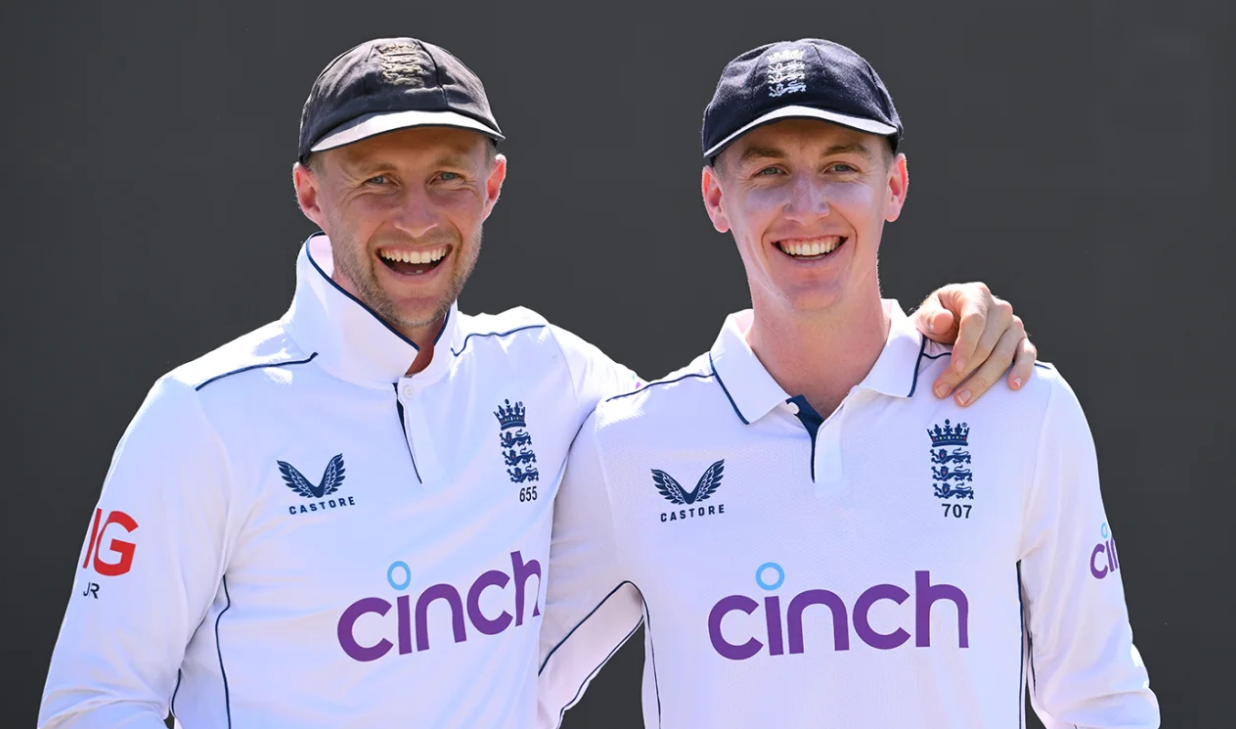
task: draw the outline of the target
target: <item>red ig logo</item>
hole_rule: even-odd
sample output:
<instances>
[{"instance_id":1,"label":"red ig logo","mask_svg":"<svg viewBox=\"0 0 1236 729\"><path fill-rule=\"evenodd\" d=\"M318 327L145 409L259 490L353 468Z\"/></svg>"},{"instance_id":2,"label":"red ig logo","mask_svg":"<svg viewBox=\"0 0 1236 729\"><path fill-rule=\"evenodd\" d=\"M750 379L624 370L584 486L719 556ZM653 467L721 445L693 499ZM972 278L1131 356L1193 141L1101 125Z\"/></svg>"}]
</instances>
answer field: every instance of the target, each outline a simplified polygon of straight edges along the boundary
<instances>
[{"instance_id":1,"label":"red ig logo","mask_svg":"<svg viewBox=\"0 0 1236 729\"><path fill-rule=\"evenodd\" d=\"M108 528L114 524L130 533L138 528L138 524L130 515L118 510L110 512L103 522L103 510L97 508L92 527L88 549L82 565L82 569L89 568L93 556L93 565L96 572L104 576L120 576L130 571L136 546L134 543L113 538L108 545L108 550L120 556L116 562L106 562L101 559L101 546Z\"/></svg>"}]
</instances>

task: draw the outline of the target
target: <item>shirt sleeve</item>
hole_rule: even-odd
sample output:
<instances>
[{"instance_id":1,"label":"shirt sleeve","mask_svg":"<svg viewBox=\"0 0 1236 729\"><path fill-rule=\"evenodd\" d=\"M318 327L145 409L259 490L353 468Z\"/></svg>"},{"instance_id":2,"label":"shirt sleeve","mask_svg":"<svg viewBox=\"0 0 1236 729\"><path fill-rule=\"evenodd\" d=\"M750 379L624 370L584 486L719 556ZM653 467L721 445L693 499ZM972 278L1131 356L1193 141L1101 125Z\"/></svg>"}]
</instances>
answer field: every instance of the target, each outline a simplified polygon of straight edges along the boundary
<instances>
[{"instance_id":1,"label":"shirt sleeve","mask_svg":"<svg viewBox=\"0 0 1236 729\"><path fill-rule=\"evenodd\" d=\"M1159 727L1159 708L1149 685L1147 671L1133 643L1114 538L1102 504L1094 443L1081 406L1071 388L1052 370L1045 376L1052 388L1042 428L1035 474L1028 497L1026 525L1019 566L1030 642L1031 703L1047 729L1124 728Z\"/></svg>"},{"instance_id":2,"label":"shirt sleeve","mask_svg":"<svg viewBox=\"0 0 1236 729\"><path fill-rule=\"evenodd\" d=\"M230 503L229 479L221 444L202 411L194 389L166 377L153 388L118 445L78 561L75 583L52 657L39 715L38 727L163 729L187 645L218 592L223 572L225 535Z\"/></svg>"},{"instance_id":3,"label":"shirt sleeve","mask_svg":"<svg viewBox=\"0 0 1236 729\"><path fill-rule=\"evenodd\" d=\"M587 419L571 450L562 484L556 498L546 603L540 635L540 669L537 726L543 729L558 727L566 710L579 701L591 679L642 623L642 597L623 572L599 450L596 429L596 413Z\"/></svg>"},{"instance_id":4,"label":"shirt sleeve","mask_svg":"<svg viewBox=\"0 0 1236 729\"><path fill-rule=\"evenodd\" d=\"M559 327L550 325L565 356L581 411L585 415L589 413L604 399L635 390L644 384L635 372L616 362L598 348L572 333Z\"/></svg>"}]
</instances>

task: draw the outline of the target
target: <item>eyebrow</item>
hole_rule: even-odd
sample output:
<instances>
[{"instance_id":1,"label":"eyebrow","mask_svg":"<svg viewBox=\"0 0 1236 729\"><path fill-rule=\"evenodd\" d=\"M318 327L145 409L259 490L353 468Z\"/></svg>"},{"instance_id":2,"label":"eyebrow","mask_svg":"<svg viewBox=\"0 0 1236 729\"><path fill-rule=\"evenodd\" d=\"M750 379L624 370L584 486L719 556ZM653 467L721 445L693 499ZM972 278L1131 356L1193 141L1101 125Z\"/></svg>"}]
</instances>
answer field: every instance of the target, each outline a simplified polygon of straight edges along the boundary
<instances>
[{"instance_id":1,"label":"eyebrow","mask_svg":"<svg viewBox=\"0 0 1236 729\"><path fill-rule=\"evenodd\" d=\"M830 156L838 154L845 154L849 153L856 154L868 159L872 157L871 152L859 142L850 142L852 143L834 145L830 147L825 151L823 156Z\"/></svg>"},{"instance_id":2,"label":"eyebrow","mask_svg":"<svg viewBox=\"0 0 1236 729\"><path fill-rule=\"evenodd\" d=\"M393 163L383 159L376 159L372 160L352 161L345 162L345 167L351 174L359 176L368 176L396 167ZM443 166L450 167L463 168L467 166L468 154L461 152L447 152L433 161L432 166L439 167Z\"/></svg>"},{"instance_id":3,"label":"eyebrow","mask_svg":"<svg viewBox=\"0 0 1236 729\"><path fill-rule=\"evenodd\" d=\"M750 147L743 151L738 161L741 165L750 161L760 159L783 159L787 156L785 152L777 148L771 147Z\"/></svg>"},{"instance_id":4,"label":"eyebrow","mask_svg":"<svg viewBox=\"0 0 1236 729\"><path fill-rule=\"evenodd\" d=\"M374 173L380 172L391 167L391 164L381 161L357 161L347 160L343 167L350 174L361 177L369 176Z\"/></svg>"},{"instance_id":5,"label":"eyebrow","mask_svg":"<svg viewBox=\"0 0 1236 729\"><path fill-rule=\"evenodd\" d=\"M738 164L744 164L753 160L766 159L784 159L788 155L782 150L775 147L751 147L743 151ZM851 142L831 146L822 153L823 157L849 153L859 155L867 159L871 159L871 152L859 142Z\"/></svg>"}]
</instances>

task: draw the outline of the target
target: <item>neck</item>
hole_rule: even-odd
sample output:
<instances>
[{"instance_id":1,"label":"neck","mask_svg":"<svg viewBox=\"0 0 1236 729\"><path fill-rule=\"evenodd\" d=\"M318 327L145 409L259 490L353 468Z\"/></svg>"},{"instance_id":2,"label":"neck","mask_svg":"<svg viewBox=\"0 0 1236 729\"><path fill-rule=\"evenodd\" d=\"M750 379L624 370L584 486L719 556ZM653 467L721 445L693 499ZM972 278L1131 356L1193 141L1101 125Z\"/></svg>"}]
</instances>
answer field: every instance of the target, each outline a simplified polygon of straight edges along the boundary
<instances>
[{"instance_id":1,"label":"neck","mask_svg":"<svg viewBox=\"0 0 1236 729\"><path fill-rule=\"evenodd\" d=\"M444 327L447 314L426 325L412 326L399 324L384 316L372 307L369 307L372 313L377 316L410 341L417 347L418 353L406 372L409 376L420 372L427 368L432 361L434 353L434 342ZM358 301L364 301L361 293L348 277L342 273L338 265L336 265L331 277L338 285L350 294Z\"/></svg>"},{"instance_id":2,"label":"neck","mask_svg":"<svg viewBox=\"0 0 1236 729\"><path fill-rule=\"evenodd\" d=\"M416 345L418 349L417 355L409 367L406 374L411 375L421 372L431 363L434 353L434 341L445 325L445 318L433 325L415 328L396 326L399 331Z\"/></svg>"},{"instance_id":3,"label":"neck","mask_svg":"<svg viewBox=\"0 0 1236 729\"><path fill-rule=\"evenodd\" d=\"M801 394L824 418L832 413L855 385L860 383L877 361L887 340L890 323L877 294L850 305L840 304L838 309L820 313L804 313L755 301L753 322L747 334L747 340L757 357L775 381L790 395Z\"/></svg>"}]
</instances>

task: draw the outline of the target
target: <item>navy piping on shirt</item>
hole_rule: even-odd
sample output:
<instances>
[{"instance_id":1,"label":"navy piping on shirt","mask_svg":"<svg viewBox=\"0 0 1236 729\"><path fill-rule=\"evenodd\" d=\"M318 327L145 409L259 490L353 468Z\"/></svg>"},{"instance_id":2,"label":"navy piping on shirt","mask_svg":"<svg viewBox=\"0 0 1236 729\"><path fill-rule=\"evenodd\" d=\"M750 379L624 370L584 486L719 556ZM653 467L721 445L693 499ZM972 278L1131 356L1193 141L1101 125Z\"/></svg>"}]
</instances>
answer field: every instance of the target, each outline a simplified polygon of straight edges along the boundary
<instances>
[{"instance_id":1,"label":"navy piping on shirt","mask_svg":"<svg viewBox=\"0 0 1236 729\"><path fill-rule=\"evenodd\" d=\"M567 633L550 651L542 663L538 672L538 676L542 673L555 652L589 619L620 589L625 585L629 584L638 589L630 580L624 580L614 588Z\"/></svg>"},{"instance_id":2,"label":"navy piping on shirt","mask_svg":"<svg viewBox=\"0 0 1236 729\"><path fill-rule=\"evenodd\" d=\"M800 394L787 399L786 403L794 403L797 407L796 415L808 432L811 439L811 457L810 468L812 481L815 482L814 462L817 438L819 429L823 423L824 419L805 398Z\"/></svg>"},{"instance_id":3,"label":"navy piping on shirt","mask_svg":"<svg viewBox=\"0 0 1236 729\"><path fill-rule=\"evenodd\" d=\"M913 397L916 389L921 361L925 356L934 360L935 357L924 355L928 339L920 334L921 339L920 352L915 365L911 387L907 397Z\"/></svg>"},{"instance_id":4,"label":"navy piping on shirt","mask_svg":"<svg viewBox=\"0 0 1236 729\"><path fill-rule=\"evenodd\" d=\"M709 352L709 363L713 373L724 392L735 412L744 424L750 424L739 409L732 397L725 386L722 379L716 369L712 359L711 352Z\"/></svg>"},{"instance_id":5,"label":"navy piping on shirt","mask_svg":"<svg viewBox=\"0 0 1236 729\"><path fill-rule=\"evenodd\" d=\"M649 649L649 659L652 665L654 680L654 688L657 700L658 718L658 728L662 727L661 706L661 702L659 690L659 682L657 674L655 655L655 649L651 624L650 607L640 590L640 596L644 606L644 623ZM638 585L635 589L639 590Z\"/></svg>"},{"instance_id":6,"label":"navy piping on shirt","mask_svg":"<svg viewBox=\"0 0 1236 729\"><path fill-rule=\"evenodd\" d=\"M407 443L407 435L406 426L404 418L404 409L402 404L398 399L398 383L392 383L396 393L396 400L397 412L402 432L404 436L405 443L408 447L410 457L418 482L423 483L423 481L419 475L419 471L416 464L415 457L412 451L411 445Z\"/></svg>"},{"instance_id":7,"label":"navy piping on shirt","mask_svg":"<svg viewBox=\"0 0 1236 729\"><path fill-rule=\"evenodd\" d=\"M530 324L504 332L471 333L466 336L463 342L458 350L452 350L452 354L457 357L462 354L471 338L479 336L484 337L493 336L500 337L509 335L524 330L536 328L543 328L547 326L546 324Z\"/></svg>"},{"instance_id":8,"label":"navy piping on shirt","mask_svg":"<svg viewBox=\"0 0 1236 729\"><path fill-rule=\"evenodd\" d=\"M1026 639L1025 612L1021 581L1021 560L1016 563L1017 577L1017 585L1019 605L1021 637L1021 657L1019 669L1018 699L1019 729L1024 729L1024 703L1025 681Z\"/></svg>"},{"instance_id":9,"label":"navy piping on shirt","mask_svg":"<svg viewBox=\"0 0 1236 729\"><path fill-rule=\"evenodd\" d=\"M589 674L580 685L576 693L572 699L560 709L557 726L561 726L562 721L566 711L578 701L585 687L591 680L608 662L618 650L627 643L633 634L643 625L643 620L629 632Z\"/></svg>"},{"instance_id":10,"label":"navy piping on shirt","mask_svg":"<svg viewBox=\"0 0 1236 729\"><path fill-rule=\"evenodd\" d=\"M692 378L707 379L714 376L714 374L689 373L673 379L667 380L661 380L650 382L640 389L607 398L604 402L608 402L633 395L645 393L655 386L672 384L688 378Z\"/></svg>"},{"instance_id":11,"label":"navy piping on shirt","mask_svg":"<svg viewBox=\"0 0 1236 729\"><path fill-rule=\"evenodd\" d=\"M195 387L195 391L199 391L208 385L218 380L247 371L264 368L296 365L308 363L318 356L318 352L314 352L308 358L300 360L288 360L250 365L215 376L203 382Z\"/></svg>"},{"instance_id":12,"label":"navy piping on shirt","mask_svg":"<svg viewBox=\"0 0 1236 729\"><path fill-rule=\"evenodd\" d=\"M219 626L222 616L231 608L230 593L228 592L225 575L222 579L222 583L227 601L227 605L217 616L215 628L216 645L224 690L225 700L225 706L228 724L227 725L229 729L233 726L230 714L230 694L225 670L222 655L221 647L219 639Z\"/></svg>"},{"instance_id":13,"label":"navy piping on shirt","mask_svg":"<svg viewBox=\"0 0 1236 729\"><path fill-rule=\"evenodd\" d=\"M449 322L450 311L449 309L444 317L442 326L438 333L433 340L433 344L436 345L441 338L446 329Z\"/></svg>"},{"instance_id":14,"label":"navy piping on shirt","mask_svg":"<svg viewBox=\"0 0 1236 729\"><path fill-rule=\"evenodd\" d=\"M332 286L339 292L360 306L390 331L406 343L412 346L414 350L419 352L417 345L393 327L369 307L344 289L329 276L328 277L313 258L308 242L320 234L315 234L305 241L306 257L317 272Z\"/></svg>"},{"instance_id":15,"label":"navy piping on shirt","mask_svg":"<svg viewBox=\"0 0 1236 729\"><path fill-rule=\"evenodd\" d=\"M635 583L625 579L614 588L555 645L547 655L539 670L538 675L542 673L555 652L589 619L622 587L629 584L640 594L640 599L644 609L644 618L642 623L646 628L649 646L651 662L658 705L658 727L661 721L661 709L655 661L655 651L653 647L650 623L650 610L641 590ZM577 701L583 688L620 648L626 643L639 627L638 623L610 652L603 661L590 672L588 676L581 684L574 698L560 710L559 723L565 711Z\"/></svg>"},{"instance_id":16,"label":"navy piping on shirt","mask_svg":"<svg viewBox=\"0 0 1236 729\"><path fill-rule=\"evenodd\" d=\"M1034 664L1033 641L1033 636L1032 632L1028 630L1028 627L1023 616L1023 629L1025 632L1025 643L1028 654L1028 660L1030 668L1030 674L1031 682L1030 687L1032 695L1037 695L1037 678ZM1021 562L1018 560L1017 568L1019 591L1019 603L1022 599L1022 595L1024 592L1024 586L1021 575ZM1024 603L1022 603L1023 614L1024 616Z\"/></svg>"},{"instance_id":17,"label":"navy piping on shirt","mask_svg":"<svg viewBox=\"0 0 1236 729\"><path fill-rule=\"evenodd\" d=\"M178 669L177 680L170 702L170 712L174 718L175 712L174 704L176 696L180 687L183 676L183 672L182 669Z\"/></svg>"}]
</instances>

